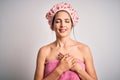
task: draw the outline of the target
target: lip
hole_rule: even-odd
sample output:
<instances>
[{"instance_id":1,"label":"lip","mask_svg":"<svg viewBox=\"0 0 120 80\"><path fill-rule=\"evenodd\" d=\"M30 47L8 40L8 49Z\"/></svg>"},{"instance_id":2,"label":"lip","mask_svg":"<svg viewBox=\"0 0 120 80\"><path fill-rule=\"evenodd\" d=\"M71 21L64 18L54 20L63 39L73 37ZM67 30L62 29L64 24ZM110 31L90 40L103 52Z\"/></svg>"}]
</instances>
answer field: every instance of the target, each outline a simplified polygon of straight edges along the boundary
<instances>
[{"instance_id":1,"label":"lip","mask_svg":"<svg viewBox=\"0 0 120 80\"><path fill-rule=\"evenodd\" d=\"M67 31L67 29L59 29L59 32L63 33Z\"/></svg>"}]
</instances>

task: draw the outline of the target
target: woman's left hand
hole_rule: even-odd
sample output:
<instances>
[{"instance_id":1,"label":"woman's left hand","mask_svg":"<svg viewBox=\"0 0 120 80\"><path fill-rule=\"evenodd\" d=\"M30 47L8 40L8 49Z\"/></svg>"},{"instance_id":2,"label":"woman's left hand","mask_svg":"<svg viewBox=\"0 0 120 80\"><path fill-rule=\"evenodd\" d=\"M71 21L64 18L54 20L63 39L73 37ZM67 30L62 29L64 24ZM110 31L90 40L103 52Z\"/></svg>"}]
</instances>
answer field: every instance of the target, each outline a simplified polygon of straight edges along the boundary
<instances>
[{"instance_id":1,"label":"woman's left hand","mask_svg":"<svg viewBox=\"0 0 120 80\"><path fill-rule=\"evenodd\" d=\"M71 69L71 70L76 72L84 69L82 67L78 62L78 59L74 58L74 64L72 68Z\"/></svg>"},{"instance_id":2,"label":"woman's left hand","mask_svg":"<svg viewBox=\"0 0 120 80\"><path fill-rule=\"evenodd\" d=\"M67 57L72 57L74 58L73 62L73 66L70 70L77 72L77 71L82 70L82 68L80 64L78 63L78 59L73 57L74 56L70 55ZM59 52L58 59L62 59L64 55L60 53Z\"/></svg>"}]
</instances>

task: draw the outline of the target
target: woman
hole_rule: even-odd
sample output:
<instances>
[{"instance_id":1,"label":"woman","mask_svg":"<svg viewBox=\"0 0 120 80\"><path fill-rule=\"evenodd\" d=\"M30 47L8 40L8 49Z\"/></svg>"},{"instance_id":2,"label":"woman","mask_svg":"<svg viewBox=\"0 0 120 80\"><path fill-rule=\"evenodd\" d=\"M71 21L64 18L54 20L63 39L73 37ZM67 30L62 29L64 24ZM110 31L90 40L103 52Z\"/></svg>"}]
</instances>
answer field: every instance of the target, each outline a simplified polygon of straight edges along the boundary
<instances>
[{"instance_id":1,"label":"woman","mask_svg":"<svg viewBox=\"0 0 120 80\"><path fill-rule=\"evenodd\" d=\"M48 22L52 30L55 31L56 36L56 40L53 42L41 48L40 49L38 53L36 70L34 79L37 80L97 80L97 77L94 66L93 61L92 55L89 47L86 45L70 38L70 33L72 29L78 21L78 16L76 12L69 4L65 3L61 3L54 6L53 7L46 15L46 17L48 20Z\"/></svg>"}]
</instances>

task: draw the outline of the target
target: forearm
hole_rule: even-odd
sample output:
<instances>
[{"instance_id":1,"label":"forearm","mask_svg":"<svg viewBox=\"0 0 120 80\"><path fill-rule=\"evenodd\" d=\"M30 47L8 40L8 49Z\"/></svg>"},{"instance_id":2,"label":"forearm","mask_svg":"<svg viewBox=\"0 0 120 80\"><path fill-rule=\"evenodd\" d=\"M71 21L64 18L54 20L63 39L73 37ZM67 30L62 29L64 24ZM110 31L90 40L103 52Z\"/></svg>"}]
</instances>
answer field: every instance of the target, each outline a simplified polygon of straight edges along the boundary
<instances>
[{"instance_id":1,"label":"forearm","mask_svg":"<svg viewBox=\"0 0 120 80\"><path fill-rule=\"evenodd\" d=\"M96 78L94 78L89 75L85 70L81 70L77 71L77 72L79 76L82 80L99 80Z\"/></svg>"},{"instance_id":2,"label":"forearm","mask_svg":"<svg viewBox=\"0 0 120 80\"><path fill-rule=\"evenodd\" d=\"M44 80L58 80L61 74L63 73L60 69L56 68L53 72L51 72L48 76L43 79Z\"/></svg>"}]
</instances>

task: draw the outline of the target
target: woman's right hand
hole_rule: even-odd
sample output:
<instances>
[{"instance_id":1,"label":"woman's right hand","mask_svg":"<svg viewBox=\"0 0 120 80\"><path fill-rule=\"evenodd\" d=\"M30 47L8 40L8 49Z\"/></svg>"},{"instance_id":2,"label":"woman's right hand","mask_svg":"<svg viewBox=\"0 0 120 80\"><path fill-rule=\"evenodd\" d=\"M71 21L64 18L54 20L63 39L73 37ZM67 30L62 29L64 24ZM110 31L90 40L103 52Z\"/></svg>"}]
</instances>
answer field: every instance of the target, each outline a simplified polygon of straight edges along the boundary
<instances>
[{"instance_id":1,"label":"woman's right hand","mask_svg":"<svg viewBox=\"0 0 120 80\"><path fill-rule=\"evenodd\" d=\"M60 62L58 66L59 69L63 72L64 72L72 68L75 63L75 61L74 57L70 56L69 54L65 54L60 60Z\"/></svg>"}]
</instances>

